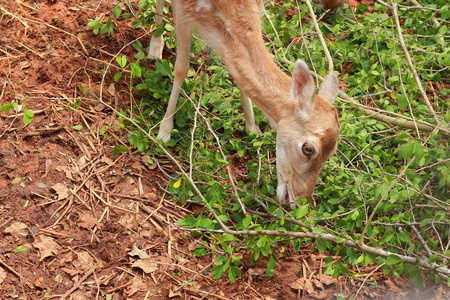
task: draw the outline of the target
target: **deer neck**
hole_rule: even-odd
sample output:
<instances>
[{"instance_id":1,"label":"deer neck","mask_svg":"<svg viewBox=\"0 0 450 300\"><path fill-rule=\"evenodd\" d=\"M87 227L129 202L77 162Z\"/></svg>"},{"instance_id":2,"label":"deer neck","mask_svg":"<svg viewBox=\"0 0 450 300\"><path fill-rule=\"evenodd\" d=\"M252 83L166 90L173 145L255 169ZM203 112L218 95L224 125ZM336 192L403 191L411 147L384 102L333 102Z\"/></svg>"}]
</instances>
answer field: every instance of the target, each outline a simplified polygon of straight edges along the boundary
<instances>
[{"instance_id":1,"label":"deer neck","mask_svg":"<svg viewBox=\"0 0 450 300\"><path fill-rule=\"evenodd\" d=\"M260 109L269 121L272 128L277 131L277 125L279 121L293 110L293 104L290 100L290 91L291 81L290 77L280 70L272 60L261 39L260 45L251 45L253 46L244 45L238 41L234 41L233 47L228 48L222 56L229 71L240 88Z\"/></svg>"}]
</instances>

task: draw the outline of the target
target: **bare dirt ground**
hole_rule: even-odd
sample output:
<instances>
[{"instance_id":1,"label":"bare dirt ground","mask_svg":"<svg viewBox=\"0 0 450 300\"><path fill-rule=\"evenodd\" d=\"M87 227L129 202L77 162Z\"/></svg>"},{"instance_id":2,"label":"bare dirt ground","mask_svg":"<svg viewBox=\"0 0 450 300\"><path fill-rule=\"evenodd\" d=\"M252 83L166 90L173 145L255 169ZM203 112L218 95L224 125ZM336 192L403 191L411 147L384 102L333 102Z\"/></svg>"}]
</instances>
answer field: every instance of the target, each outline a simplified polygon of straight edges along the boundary
<instances>
[{"instance_id":1,"label":"bare dirt ground","mask_svg":"<svg viewBox=\"0 0 450 300\"><path fill-rule=\"evenodd\" d=\"M301 299L328 299L340 296L346 298L358 291L360 299L442 299L448 290L430 280L422 290L418 290L405 278L387 278L375 267L351 270L362 273L349 281L347 275L336 279L323 273L324 260L328 254L311 251L309 244L298 253L289 248L281 254L272 277L265 276L267 261L263 258L255 265L248 265L249 259L243 254L243 277L233 284L225 277L213 281L210 271L211 255L199 258L193 257L192 253L201 237L192 238L188 232L170 229L169 225L198 209L194 207L179 207L160 187L167 187L168 180L157 166L148 164L146 157L130 152L114 157L112 151L115 144L127 144L126 133L114 124L112 112L94 101L83 101L79 109L77 100L89 92L92 99L99 98L101 79L100 69L129 41L145 33L136 31L125 21L118 22L113 37L96 36L86 28L87 19L108 15L113 7L112 1L87 0L83 1L0 1L0 105L15 102L24 106L19 112L0 113L0 299ZM116 83L114 93L109 88L114 82L112 73L106 75L102 97L110 99L113 106L126 108L125 98L128 87ZM32 109L35 114L33 121L26 127L22 120L23 109ZM131 61L135 52L134 48L128 47L122 51ZM168 164L161 167L169 174L176 171ZM82 131L73 130L74 125L83 125ZM149 42L146 36L142 41L144 45ZM183 285L195 277L193 283ZM370 279L363 283L370 272ZM379 287L373 287L374 279ZM107 132L100 131L106 126Z\"/></svg>"}]
</instances>

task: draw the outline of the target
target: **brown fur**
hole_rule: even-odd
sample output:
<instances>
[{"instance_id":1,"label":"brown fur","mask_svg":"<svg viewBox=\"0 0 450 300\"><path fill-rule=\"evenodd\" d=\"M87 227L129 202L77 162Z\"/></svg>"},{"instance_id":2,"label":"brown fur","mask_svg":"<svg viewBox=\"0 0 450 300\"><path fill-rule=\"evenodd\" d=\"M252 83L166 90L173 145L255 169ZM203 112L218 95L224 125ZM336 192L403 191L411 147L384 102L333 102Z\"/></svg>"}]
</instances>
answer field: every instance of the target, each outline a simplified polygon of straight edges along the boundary
<instances>
[{"instance_id":1,"label":"brown fur","mask_svg":"<svg viewBox=\"0 0 450 300\"><path fill-rule=\"evenodd\" d=\"M330 9L330 13L334 13L344 5L345 0L323 0L322 2L322 6L325 11Z\"/></svg>"}]
</instances>

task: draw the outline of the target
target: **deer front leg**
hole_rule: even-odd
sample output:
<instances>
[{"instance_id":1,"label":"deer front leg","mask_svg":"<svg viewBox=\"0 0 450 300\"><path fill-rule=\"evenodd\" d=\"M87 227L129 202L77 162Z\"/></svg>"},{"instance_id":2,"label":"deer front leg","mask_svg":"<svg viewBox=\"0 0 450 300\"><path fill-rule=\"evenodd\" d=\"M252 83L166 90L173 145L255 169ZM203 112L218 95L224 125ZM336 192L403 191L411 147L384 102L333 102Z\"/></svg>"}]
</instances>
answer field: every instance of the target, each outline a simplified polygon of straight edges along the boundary
<instances>
[{"instance_id":1,"label":"deer front leg","mask_svg":"<svg viewBox=\"0 0 450 300\"><path fill-rule=\"evenodd\" d=\"M175 71L174 69L175 76L173 85L167 108L164 118L161 122L159 132L157 138L166 143L171 138L171 132L173 128L173 117L176 108L178 97L180 93L182 84L187 75L189 68L189 55L191 43L191 38L192 28L188 24L181 22L176 23L177 45L177 56L175 64Z\"/></svg>"},{"instance_id":2,"label":"deer front leg","mask_svg":"<svg viewBox=\"0 0 450 300\"><path fill-rule=\"evenodd\" d=\"M255 118L251 100L246 96L242 90L241 91L241 99L240 101L243 108L245 120L245 123L247 132L251 132L257 135L258 135L262 134L259 128L256 124L255 122Z\"/></svg>"},{"instance_id":3,"label":"deer front leg","mask_svg":"<svg viewBox=\"0 0 450 300\"><path fill-rule=\"evenodd\" d=\"M163 36L161 35L157 37L153 34L151 39L150 44L148 55L148 59L151 60L161 60L162 58L162 54L164 46L164 43ZM155 16L155 28L161 25L162 21L163 10L164 0L157 0Z\"/></svg>"}]
</instances>

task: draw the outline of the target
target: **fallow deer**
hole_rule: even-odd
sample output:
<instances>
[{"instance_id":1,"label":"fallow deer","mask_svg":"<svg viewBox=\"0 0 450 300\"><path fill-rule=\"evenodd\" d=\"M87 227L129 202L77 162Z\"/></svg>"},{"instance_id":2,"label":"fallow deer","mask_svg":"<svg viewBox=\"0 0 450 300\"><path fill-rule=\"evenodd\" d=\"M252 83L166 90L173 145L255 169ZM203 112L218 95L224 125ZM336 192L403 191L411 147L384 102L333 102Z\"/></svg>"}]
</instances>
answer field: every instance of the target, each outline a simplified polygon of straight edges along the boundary
<instances>
[{"instance_id":1,"label":"fallow deer","mask_svg":"<svg viewBox=\"0 0 450 300\"><path fill-rule=\"evenodd\" d=\"M188 73L192 31L195 29L203 40L218 53L241 91L241 101L248 131L256 133L260 132L256 124L250 99L257 105L277 133L276 146L278 181L277 196L281 202L289 202L295 209L295 200L301 197L311 197L322 166L335 152L340 128L337 111L333 103L339 92L337 76L329 74L324 80L318 94L315 96L315 85L305 61L297 60L294 67L291 78L278 68L266 50L262 36L260 17L264 9L262 0L172 0L173 11L177 41L177 54L174 73L175 77L166 113L160 125L158 139L165 141L169 140L173 126L173 117L182 84ZM150 44L149 59L161 59L164 44L162 36L153 36ZM164 0L157 0L155 26L161 25Z\"/></svg>"},{"instance_id":2,"label":"fallow deer","mask_svg":"<svg viewBox=\"0 0 450 300\"><path fill-rule=\"evenodd\" d=\"M326 11L327 11L331 14L333 14L337 12L343 5L345 1L346 0L323 0L322 3L322 8Z\"/></svg>"}]
</instances>

